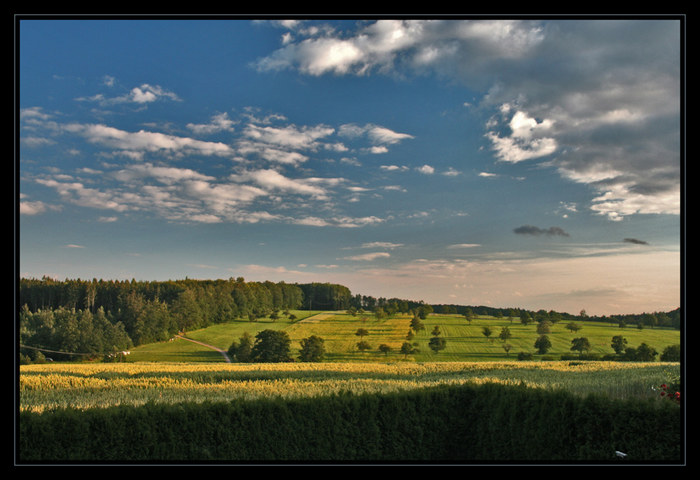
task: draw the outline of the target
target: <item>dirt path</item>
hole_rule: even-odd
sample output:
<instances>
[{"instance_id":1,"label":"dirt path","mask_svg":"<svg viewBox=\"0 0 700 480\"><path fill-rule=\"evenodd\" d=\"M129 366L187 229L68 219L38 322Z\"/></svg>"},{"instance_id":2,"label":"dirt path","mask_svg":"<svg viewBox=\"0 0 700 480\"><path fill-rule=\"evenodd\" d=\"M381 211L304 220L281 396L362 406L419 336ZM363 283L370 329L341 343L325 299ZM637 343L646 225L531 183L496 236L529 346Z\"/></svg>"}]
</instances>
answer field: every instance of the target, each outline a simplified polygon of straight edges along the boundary
<instances>
[{"instance_id":1,"label":"dirt path","mask_svg":"<svg viewBox=\"0 0 700 480\"><path fill-rule=\"evenodd\" d=\"M222 354L222 355L227 363L231 363L231 360L226 351L214 346L206 344L205 343L188 338L181 335L175 335L175 337L195 343L217 351Z\"/></svg>"}]
</instances>

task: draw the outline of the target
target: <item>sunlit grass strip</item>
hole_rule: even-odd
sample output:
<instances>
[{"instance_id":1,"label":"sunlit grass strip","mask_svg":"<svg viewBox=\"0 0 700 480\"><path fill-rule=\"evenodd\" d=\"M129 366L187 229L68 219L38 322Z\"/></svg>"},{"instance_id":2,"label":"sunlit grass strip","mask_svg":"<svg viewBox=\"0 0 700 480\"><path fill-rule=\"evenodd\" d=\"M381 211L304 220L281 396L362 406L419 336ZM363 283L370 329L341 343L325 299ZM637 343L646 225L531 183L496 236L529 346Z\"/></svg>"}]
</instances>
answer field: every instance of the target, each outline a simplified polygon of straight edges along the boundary
<instances>
[{"instance_id":1,"label":"sunlit grass strip","mask_svg":"<svg viewBox=\"0 0 700 480\"><path fill-rule=\"evenodd\" d=\"M440 384L484 383L523 384L535 388L564 389L576 394L605 393L615 398L647 397L655 396L654 387L679 374L679 365L659 363L579 362L498 362L397 363L389 364L367 363L328 363L312 364L292 363L270 364L169 364L165 363L121 364L55 364L22 366L20 370L19 387L21 410L42 411L58 407L93 408L125 404L140 405L149 402L175 403L280 397L286 398L329 395L342 392L371 393L423 388Z\"/></svg>"},{"instance_id":2,"label":"sunlit grass strip","mask_svg":"<svg viewBox=\"0 0 700 480\"><path fill-rule=\"evenodd\" d=\"M240 400L250 400L275 397L288 399L306 397L319 397L347 392L355 394L372 393L386 393L445 385L498 383L508 385L519 385L521 381L484 377L427 381L368 379L307 381L290 379L264 380L225 381L218 383L200 383L186 379L161 383L154 387L146 382L138 382L119 388L105 387L105 384L87 385L70 393L57 391L55 395L47 395L46 391L36 396L32 395L21 408L22 411L42 412L47 410L70 407L79 409L100 408L119 405L128 405L139 406L150 402L171 404L185 402L210 402ZM530 387L544 387L546 386L526 383Z\"/></svg>"}]
</instances>

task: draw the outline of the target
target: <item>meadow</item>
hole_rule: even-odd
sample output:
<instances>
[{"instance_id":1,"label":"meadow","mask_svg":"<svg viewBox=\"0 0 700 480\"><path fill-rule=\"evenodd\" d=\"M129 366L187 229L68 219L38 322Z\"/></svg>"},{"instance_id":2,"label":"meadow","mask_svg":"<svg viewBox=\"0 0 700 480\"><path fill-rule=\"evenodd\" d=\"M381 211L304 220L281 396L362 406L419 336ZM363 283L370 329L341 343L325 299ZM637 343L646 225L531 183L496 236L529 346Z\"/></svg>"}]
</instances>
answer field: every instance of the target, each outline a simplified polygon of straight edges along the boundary
<instances>
[{"instance_id":1,"label":"meadow","mask_svg":"<svg viewBox=\"0 0 700 480\"><path fill-rule=\"evenodd\" d=\"M301 340L313 335L323 338L326 352L325 362L396 362L400 361L433 362L512 361L521 352L532 353L534 359L542 359L533 345L539 336L535 322L525 326L517 319L477 316L470 323L461 315L430 314L423 322L425 328L417 333L409 343L416 344L418 351L407 356L399 352L410 329L412 316L401 314L378 320L372 315L353 315L343 312L292 311L297 318L294 322L284 317L273 321L266 317L254 322L244 320L215 325L204 329L187 332L186 337L225 350L246 331L253 336L263 329L278 329L287 332L291 340L292 357L298 354ZM571 349L572 338L587 337L592 348L589 353L602 356L614 353L610 345L613 336L622 335L627 341L627 346L638 347L642 342L654 348L660 355L667 346L680 344L680 331L668 328L645 328L640 330L632 325L622 329L616 324L589 321L577 322L582 328L576 333L567 329L567 322L554 323L548 336L553 346L543 357L557 359L564 355L576 355ZM180 339L172 341L145 345L131 350L128 361L191 361L222 362L222 356L217 352L200 345ZM446 339L446 348L436 354L427 346L436 325L440 331L440 336ZM361 351L356 347L361 338L355 334L359 329L364 329L369 333L362 339L370 344L371 350ZM505 342L497 337L504 326L511 332L511 337ZM392 348L388 353L381 352L378 348L382 343ZM493 333L489 338L483 335L483 327L489 327ZM511 346L509 352L504 349L505 343Z\"/></svg>"}]
</instances>

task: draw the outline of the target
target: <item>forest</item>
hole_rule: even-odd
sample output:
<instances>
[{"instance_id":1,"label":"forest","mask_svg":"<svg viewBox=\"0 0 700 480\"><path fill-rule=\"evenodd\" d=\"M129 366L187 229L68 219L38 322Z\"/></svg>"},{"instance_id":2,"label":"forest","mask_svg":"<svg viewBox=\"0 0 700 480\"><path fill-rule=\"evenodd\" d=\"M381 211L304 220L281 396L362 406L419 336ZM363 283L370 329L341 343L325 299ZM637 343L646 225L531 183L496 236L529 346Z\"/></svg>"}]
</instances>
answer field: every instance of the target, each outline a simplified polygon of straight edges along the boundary
<instances>
[{"instance_id":1,"label":"forest","mask_svg":"<svg viewBox=\"0 0 700 480\"><path fill-rule=\"evenodd\" d=\"M437 313L490 315L496 317L528 317L534 320L598 320L680 328L680 310L627 315L614 318L588 317L583 310L579 315L541 310L532 312L521 309L455 305L429 305L421 301L379 298L352 293L346 286L326 283L290 284L283 282L250 282L240 277L215 280L128 281L67 279L62 281L44 277L40 279L21 278L17 291L20 354L32 359L42 351L53 352L52 356L61 358L60 351L89 357L106 356L144 344L168 340L179 333L240 319L252 321L292 310L350 310L374 312L381 309L387 314L418 312L422 315Z\"/></svg>"}]
</instances>

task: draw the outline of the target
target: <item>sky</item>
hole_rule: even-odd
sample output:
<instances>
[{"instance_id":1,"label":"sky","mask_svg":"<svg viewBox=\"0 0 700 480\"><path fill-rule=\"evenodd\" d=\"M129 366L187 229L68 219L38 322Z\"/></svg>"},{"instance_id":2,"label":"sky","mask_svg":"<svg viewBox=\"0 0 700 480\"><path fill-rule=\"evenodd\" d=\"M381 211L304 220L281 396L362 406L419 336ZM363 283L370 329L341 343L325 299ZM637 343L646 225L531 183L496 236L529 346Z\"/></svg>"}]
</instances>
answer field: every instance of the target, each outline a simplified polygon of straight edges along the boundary
<instances>
[{"instance_id":1,"label":"sky","mask_svg":"<svg viewBox=\"0 0 700 480\"><path fill-rule=\"evenodd\" d=\"M667 311L681 306L684 225L683 62L682 18L350 18L49 18L21 17L16 23L16 172L18 225L17 266L21 278L160 280L244 278L248 281L327 282L343 284L356 294L451 304L540 309L597 315Z\"/></svg>"}]
</instances>

